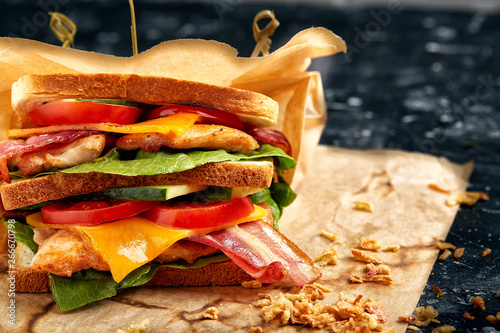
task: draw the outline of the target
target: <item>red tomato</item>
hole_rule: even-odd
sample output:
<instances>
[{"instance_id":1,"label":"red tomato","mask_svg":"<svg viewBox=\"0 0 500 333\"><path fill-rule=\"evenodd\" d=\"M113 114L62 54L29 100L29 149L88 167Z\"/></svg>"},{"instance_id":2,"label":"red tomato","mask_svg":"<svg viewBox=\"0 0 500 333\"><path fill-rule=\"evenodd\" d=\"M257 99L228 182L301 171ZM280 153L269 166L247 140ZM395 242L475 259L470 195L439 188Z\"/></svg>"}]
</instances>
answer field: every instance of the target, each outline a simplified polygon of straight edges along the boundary
<instances>
[{"instance_id":1,"label":"red tomato","mask_svg":"<svg viewBox=\"0 0 500 333\"><path fill-rule=\"evenodd\" d=\"M158 108L153 110L149 112L146 118L148 120L170 115L177 113L194 113L200 115L202 119L201 123L218 124L241 130L244 130L244 127L239 117L234 114L224 111L199 107L195 107L186 105L174 104L170 104Z\"/></svg>"},{"instance_id":2,"label":"red tomato","mask_svg":"<svg viewBox=\"0 0 500 333\"><path fill-rule=\"evenodd\" d=\"M160 225L165 226L188 229L210 228L236 221L249 215L254 209L253 203L249 197L243 197L228 202L206 203L189 202L175 203L166 202L149 210L143 214L144 217Z\"/></svg>"},{"instance_id":3,"label":"red tomato","mask_svg":"<svg viewBox=\"0 0 500 333\"><path fill-rule=\"evenodd\" d=\"M45 206L41 208L42 219L45 224L64 224L87 225L93 225L133 216L148 210L159 203L155 201L127 201L111 200L109 201L98 201L72 202L67 203L63 202Z\"/></svg>"},{"instance_id":4,"label":"red tomato","mask_svg":"<svg viewBox=\"0 0 500 333\"><path fill-rule=\"evenodd\" d=\"M129 106L108 104L95 102L79 101L57 101L42 105L28 113L28 116L36 126L53 125L97 123L132 124L136 122L142 112L139 108Z\"/></svg>"},{"instance_id":5,"label":"red tomato","mask_svg":"<svg viewBox=\"0 0 500 333\"><path fill-rule=\"evenodd\" d=\"M282 132L276 130L261 128L254 128L246 132L251 135L261 144L267 143L282 149L285 153L291 156L292 152L291 146L288 140Z\"/></svg>"}]
</instances>

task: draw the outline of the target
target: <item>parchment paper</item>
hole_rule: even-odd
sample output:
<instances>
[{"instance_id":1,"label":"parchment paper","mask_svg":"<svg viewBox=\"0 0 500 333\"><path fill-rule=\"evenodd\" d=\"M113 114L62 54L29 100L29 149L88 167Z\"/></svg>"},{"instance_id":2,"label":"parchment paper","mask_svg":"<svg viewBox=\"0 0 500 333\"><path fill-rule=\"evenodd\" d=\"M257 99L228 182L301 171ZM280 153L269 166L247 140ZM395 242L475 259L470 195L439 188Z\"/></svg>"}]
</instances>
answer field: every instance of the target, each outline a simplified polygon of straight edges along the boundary
<instances>
[{"instance_id":1,"label":"parchment paper","mask_svg":"<svg viewBox=\"0 0 500 333\"><path fill-rule=\"evenodd\" d=\"M445 238L457 210L445 205L446 195L431 190L426 186L432 182L457 191L464 190L473 165L458 166L436 157L397 151L359 151L325 147L315 149L326 119L326 113L320 74L306 71L311 58L330 55L346 49L341 39L325 29L306 29L292 38L287 44L268 56L257 58L239 58L236 51L227 45L213 41L185 40L166 42L134 57L122 58L52 46L32 41L0 38L0 107L3 112L0 124L6 129L10 111L10 87L20 76L31 73L110 73L114 72L161 75L252 90L267 94L280 103L280 121L276 128L283 130L291 141L294 156L300 162L293 182L299 196L295 203L286 210L281 222L281 231L313 258L332 244L319 235L323 229L340 234L338 244L333 244L341 256L338 265L324 267L321 283L333 289L325 301L335 303L340 292L373 298L384 306L389 320L386 326L394 326L401 333L406 325L396 322L398 315L410 315L424 286L437 254L434 244L436 240ZM25 332L113 332L150 318L147 331L190 332L246 332L250 327L261 326L265 332L302 330L300 326L281 326L278 321L265 324L255 303L258 293L297 292L297 286L286 280L257 289L246 289L239 287L142 288L124 291L112 299L95 303L70 313L61 313L49 293L37 295L16 293L14 297L8 296L8 283L0 284L0 331ZM384 245L400 244L403 248L397 253L376 253L393 271L394 285L367 284L359 285L348 284L348 277L354 273L363 274L364 264L353 260L349 250L356 246L361 235L376 239ZM374 213L354 211L351 204L355 201L370 201L375 207ZM201 320L201 314L208 306L216 306L220 320ZM6 304L15 299L15 326L8 325ZM16 125L23 126L26 120L18 119Z\"/></svg>"},{"instance_id":2,"label":"parchment paper","mask_svg":"<svg viewBox=\"0 0 500 333\"><path fill-rule=\"evenodd\" d=\"M327 294L326 302L336 303L339 291L349 295L363 295L365 300L370 297L383 305L388 319L384 327L395 327L398 332L404 332L407 325L397 322L398 316L411 314L421 294L438 253L434 246L436 241L444 239L453 221L457 209L444 205L448 195L427 188L429 183L436 183L458 192L465 189L473 164L456 165L443 158L401 151L383 150L363 151L321 146L315 150L311 169L298 187L298 199L286 210L281 222L281 231L313 258L332 245L331 241L319 235L322 229L338 233L339 241L333 244L341 256L338 265L324 266L320 283L331 288L332 292ZM16 327L10 327L5 319L0 320L0 328L20 332L113 332L139 323L148 317L151 321L145 332L246 332L250 327L261 326L265 332L284 332L305 331L301 326L281 326L279 321L263 322L260 308L256 307L257 293L297 292L298 288L288 280L257 289L246 289L239 286L217 287L161 288L142 288L124 291L112 299L98 302L69 313L62 313L57 307L50 294L16 294ZM358 248L358 239L363 236L377 239L383 246L401 244L400 252L379 252L373 253L391 267L394 283L390 285L372 283L348 284L348 277L355 273L364 275L364 264L353 260L350 248ZM352 203L359 200L371 202L374 206L374 213L353 210ZM219 314L219 320L202 319L202 313L208 306L216 306ZM2 283L0 293L6 305L6 284ZM0 306L0 319L6 317L6 306ZM311 328L311 332L321 331Z\"/></svg>"}]
</instances>

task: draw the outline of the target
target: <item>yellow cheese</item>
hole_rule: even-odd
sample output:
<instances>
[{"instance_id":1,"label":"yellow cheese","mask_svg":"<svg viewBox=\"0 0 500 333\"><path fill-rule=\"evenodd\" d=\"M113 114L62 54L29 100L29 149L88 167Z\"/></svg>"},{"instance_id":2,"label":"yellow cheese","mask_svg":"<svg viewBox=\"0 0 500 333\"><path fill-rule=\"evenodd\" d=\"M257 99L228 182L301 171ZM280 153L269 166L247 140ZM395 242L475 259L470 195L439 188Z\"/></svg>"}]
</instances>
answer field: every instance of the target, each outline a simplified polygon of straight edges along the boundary
<instances>
[{"instance_id":1,"label":"yellow cheese","mask_svg":"<svg viewBox=\"0 0 500 333\"><path fill-rule=\"evenodd\" d=\"M155 258L177 241L183 238L193 235L193 231L189 229L177 229L160 226L141 217L132 217L93 227L75 227L75 230L87 236L95 250L101 254L103 258L108 264L113 277L116 282L120 282L130 272Z\"/></svg>"},{"instance_id":2,"label":"yellow cheese","mask_svg":"<svg viewBox=\"0 0 500 333\"><path fill-rule=\"evenodd\" d=\"M255 209L249 216L234 222L214 228L198 229L183 229L160 226L146 219L137 216L89 227L69 225L50 225L44 224L39 213L28 216L26 220L29 225L39 228L61 228L73 230L85 236L90 242L95 250L100 253L109 266L112 275L115 281L119 282L133 270L151 261L179 240L191 236L205 234L234 225L263 218L267 215L267 210L258 206L254 205Z\"/></svg>"},{"instance_id":3,"label":"yellow cheese","mask_svg":"<svg viewBox=\"0 0 500 333\"><path fill-rule=\"evenodd\" d=\"M107 132L127 134L134 133L149 133L154 132L176 136L180 136L186 130L192 126L200 117L199 115L190 113L179 113L164 117L158 118L139 123L127 125L104 123L81 124L61 125L55 125L35 128L23 129L9 129L6 136L13 137L24 137L48 133L52 133L70 130L93 130Z\"/></svg>"}]
</instances>

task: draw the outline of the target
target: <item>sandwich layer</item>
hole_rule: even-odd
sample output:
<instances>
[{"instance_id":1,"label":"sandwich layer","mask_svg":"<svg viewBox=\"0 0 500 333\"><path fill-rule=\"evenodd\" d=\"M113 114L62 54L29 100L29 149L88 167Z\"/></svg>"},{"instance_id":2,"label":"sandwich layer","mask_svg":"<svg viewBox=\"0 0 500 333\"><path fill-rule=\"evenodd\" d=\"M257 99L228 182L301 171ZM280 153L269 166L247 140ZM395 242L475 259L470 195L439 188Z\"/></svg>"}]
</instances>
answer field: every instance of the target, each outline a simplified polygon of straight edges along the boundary
<instances>
[{"instance_id":1,"label":"sandwich layer","mask_svg":"<svg viewBox=\"0 0 500 333\"><path fill-rule=\"evenodd\" d=\"M0 193L5 210L11 210L51 200L57 200L72 196L105 190L114 187L127 187L189 184L194 185L208 185L228 187L241 187L266 188L270 186L274 175L274 167L271 161L260 161L258 162L223 162L206 164L183 172L145 176L126 176L93 172L72 174L59 172L54 174L32 179L11 181L11 183L5 183L0 186Z\"/></svg>"},{"instance_id":2,"label":"sandwich layer","mask_svg":"<svg viewBox=\"0 0 500 333\"><path fill-rule=\"evenodd\" d=\"M239 116L242 121L257 127L264 127L276 124L279 111L278 103L265 95L250 91L164 77L149 77L130 74L52 74L48 75L27 75L18 80L12 87L12 106L14 111L19 117L22 123L28 123L27 113L48 101L71 98L94 99L116 99L156 105L170 104L168 103L196 105L230 112Z\"/></svg>"},{"instance_id":3,"label":"sandwich layer","mask_svg":"<svg viewBox=\"0 0 500 333\"><path fill-rule=\"evenodd\" d=\"M212 263L200 268L191 268L181 269L166 267L160 267L156 272L154 276L145 286L198 286L221 285L235 285L240 284L245 281L255 280L232 261L226 261L224 262ZM41 293L50 292L50 286L49 273L44 271L34 270L30 268L31 259L33 258L33 254L29 248L22 244L17 243L16 256L15 277L16 291L20 292L37 293Z\"/></svg>"}]
</instances>

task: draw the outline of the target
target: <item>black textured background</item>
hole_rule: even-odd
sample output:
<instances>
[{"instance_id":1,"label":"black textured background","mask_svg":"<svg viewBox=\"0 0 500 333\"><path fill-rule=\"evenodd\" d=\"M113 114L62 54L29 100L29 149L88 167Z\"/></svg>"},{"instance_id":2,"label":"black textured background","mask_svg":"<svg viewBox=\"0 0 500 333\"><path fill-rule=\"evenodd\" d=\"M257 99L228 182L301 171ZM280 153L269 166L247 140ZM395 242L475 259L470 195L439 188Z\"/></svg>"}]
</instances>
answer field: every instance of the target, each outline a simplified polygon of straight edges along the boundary
<instances>
[{"instance_id":1,"label":"black textured background","mask_svg":"<svg viewBox=\"0 0 500 333\"><path fill-rule=\"evenodd\" d=\"M500 14L484 10L456 11L446 9L434 10L412 9L408 4L394 1L374 7L358 6L299 5L297 1L282 1L283 4L247 4L240 0L171 1L167 3L157 0L135 1L140 52L162 41L179 38L215 39L232 45L244 56L250 56L254 45L251 28L254 15L262 9L273 9L281 24L273 38L272 50L282 45L300 30L313 26L324 26L341 36L349 46L349 53L313 61L312 69L322 71L329 117L327 126L320 143L350 148L394 148L443 156L460 163L474 159L476 163L468 190L488 192L490 202L482 202L471 208L461 208L446 240L466 249L462 260L437 261L418 305L432 305L439 311L442 324L455 326L458 332L498 332L500 325L493 327L485 318L487 314L496 314L500 309L500 251ZM0 36L18 36L60 45L49 29L47 11L61 11L73 19L78 27L75 48L123 56L132 55L128 1L97 0L93 1L45 0L0 0ZM471 308L470 298L474 296L482 296L486 303L486 311ZM432 284L442 289L446 294L437 300L435 292L429 289ZM477 320L467 321L461 317L464 312L470 312ZM486 248L492 248L491 256L482 259L481 252ZM439 325L433 324L419 332L430 332Z\"/></svg>"}]
</instances>

